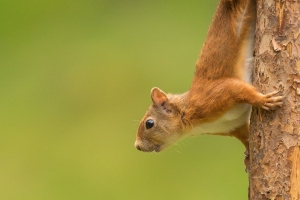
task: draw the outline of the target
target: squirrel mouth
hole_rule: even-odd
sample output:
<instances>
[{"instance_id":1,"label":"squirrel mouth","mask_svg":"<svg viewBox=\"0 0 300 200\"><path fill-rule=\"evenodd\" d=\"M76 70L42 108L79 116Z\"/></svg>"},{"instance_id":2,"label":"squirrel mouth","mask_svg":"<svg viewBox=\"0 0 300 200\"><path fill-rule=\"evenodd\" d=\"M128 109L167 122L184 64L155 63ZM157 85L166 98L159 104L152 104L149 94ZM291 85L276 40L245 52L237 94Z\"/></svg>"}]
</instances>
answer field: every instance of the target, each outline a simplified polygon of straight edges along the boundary
<instances>
[{"instance_id":1,"label":"squirrel mouth","mask_svg":"<svg viewBox=\"0 0 300 200\"><path fill-rule=\"evenodd\" d=\"M144 152L151 152L155 151L157 153L161 151L163 149L161 144L153 144L144 146L143 144L139 144L135 143L135 148L136 146L137 150Z\"/></svg>"},{"instance_id":2,"label":"squirrel mouth","mask_svg":"<svg viewBox=\"0 0 300 200\"><path fill-rule=\"evenodd\" d=\"M154 152L158 153L162 150L161 145L155 144L157 145L155 145L148 149L144 149L141 151L148 152Z\"/></svg>"},{"instance_id":3,"label":"squirrel mouth","mask_svg":"<svg viewBox=\"0 0 300 200\"><path fill-rule=\"evenodd\" d=\"M154 146L154 151L158 153L159 152L162 150L161 145L157 144Z\"/></svg>"}]
</instances>

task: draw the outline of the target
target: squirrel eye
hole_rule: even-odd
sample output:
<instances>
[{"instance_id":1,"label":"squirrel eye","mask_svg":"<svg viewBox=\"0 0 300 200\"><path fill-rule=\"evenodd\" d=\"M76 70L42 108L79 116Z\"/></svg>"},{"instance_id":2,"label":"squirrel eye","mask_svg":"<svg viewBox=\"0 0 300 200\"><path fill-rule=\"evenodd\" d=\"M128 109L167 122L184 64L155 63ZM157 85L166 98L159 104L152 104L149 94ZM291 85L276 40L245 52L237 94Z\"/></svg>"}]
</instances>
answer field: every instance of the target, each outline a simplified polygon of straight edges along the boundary
<instances>
[{"instance_id":1,"label":"squirrel eye","mask_svg":"<svg viewBox=\"0 0 300 200\"><path fill-rule=\"evenodd\" d=\"M153 127L154 125L154 121L151 119L150 119L146 121L146 128L149 129Z\"/></svg>"}]
</instances>

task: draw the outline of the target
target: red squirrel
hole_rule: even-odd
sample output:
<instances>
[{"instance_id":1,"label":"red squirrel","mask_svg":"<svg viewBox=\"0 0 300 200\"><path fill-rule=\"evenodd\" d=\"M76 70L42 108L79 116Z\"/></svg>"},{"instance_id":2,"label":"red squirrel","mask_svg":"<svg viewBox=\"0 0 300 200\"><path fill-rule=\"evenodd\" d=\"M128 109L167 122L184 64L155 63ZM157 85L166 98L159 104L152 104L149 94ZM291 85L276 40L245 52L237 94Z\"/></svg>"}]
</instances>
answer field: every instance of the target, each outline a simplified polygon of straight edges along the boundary
<instances>
[{"instance_id":1,"label":"red squirrel","mask_svg":"<svg viewBox=\"0 0 300 200\"><path fill-rule=\"evenodd\" d=\"M158 88L154 87L151 91L152 104L142 119L139 125L136 137L135 146L139 151L150 152L154 151L159 152L170 145L175 143L184 136L188 136L190 131L194 129L196 133L203 134L222 135L233 136L240 140L245 146L247 152L249 144L248 138L249 134L248 126L252 105L267 110L271 110L281 106L283 97L278 95L277 91L266 94L259 93L251 84L252 79L254 35L255 31L256 15L256 0L221 0L218 6L211 25L208 32L207 37L199 57L196 63L196 69L190 89L186 93L180 94L167 94Z\"/></svg>"}]
</instances>

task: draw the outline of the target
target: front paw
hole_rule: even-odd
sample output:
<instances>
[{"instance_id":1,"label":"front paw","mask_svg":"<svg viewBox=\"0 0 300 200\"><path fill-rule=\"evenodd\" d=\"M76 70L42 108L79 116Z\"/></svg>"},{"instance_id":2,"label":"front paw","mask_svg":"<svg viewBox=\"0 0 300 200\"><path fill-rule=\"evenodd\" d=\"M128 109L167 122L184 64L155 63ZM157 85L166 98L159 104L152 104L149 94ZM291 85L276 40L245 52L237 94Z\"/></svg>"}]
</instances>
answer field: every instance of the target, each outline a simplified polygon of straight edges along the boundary
<instances>
[{"instance_id":1,"label":"front paw","mask_svg":"<svg viewBox=\"0 0 300 200\"><path fill-rule=\"evenodd\" d=\"M277 107L281 107L283 103L283 96L275 96L280 92L278 91L270 93L269 93L265 95L261 94L262 96L262 98L258 106L266 110L273 110L277 108Z\"/></svg>"}]
</instances>

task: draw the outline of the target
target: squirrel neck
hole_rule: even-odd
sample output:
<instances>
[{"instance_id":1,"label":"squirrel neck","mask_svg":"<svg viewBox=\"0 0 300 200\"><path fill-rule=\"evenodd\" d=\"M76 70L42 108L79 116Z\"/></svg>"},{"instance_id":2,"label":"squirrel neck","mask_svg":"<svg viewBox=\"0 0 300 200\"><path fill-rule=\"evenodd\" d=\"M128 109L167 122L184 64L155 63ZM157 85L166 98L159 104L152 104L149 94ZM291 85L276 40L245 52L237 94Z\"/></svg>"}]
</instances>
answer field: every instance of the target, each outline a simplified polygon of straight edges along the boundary
<instances>
[{"instance_id":1,"label":"squirrel neck","mask_svg":"<svg viewBox=\"0 0 300 200\"><path fill-rule=\"evenodd\" d=\"M183 129L187 130L191 129L195 126L202 122L209 120L203 114L207 108L207 106L204 102L208 103L204 100L203 102L203 97L199 99L197 94L194 94L193 90L190 90L182 94L168 94L168 99L171 104L175 107L177 112L181 117L182 122L185 128ZM200 93L202 92L197 92Z\"/></svg>"},{"instance_id":2,"label":"squirrel neck","mask_svg":"<svg viewBox=\"0 0 300 200\"><path fill-rule=\"evenodd\" d=\"M220 108L219 104L222 102L222 94L220 94L218 90L216 92L212 87L207 87L204 85L209 85L213 87L218 87L210 83L206 84L204 83L203 87L196 87L198 88L193 87L188 91L182 94L169 95L168 98L170 102L177 110L181 117L182 122L186 130L188 130L201 123L208 122L212 121L220 117L225 111L226 113L227 106ZM217 96L219 98L213 98Z\"/></svg>"}]
</instances>

